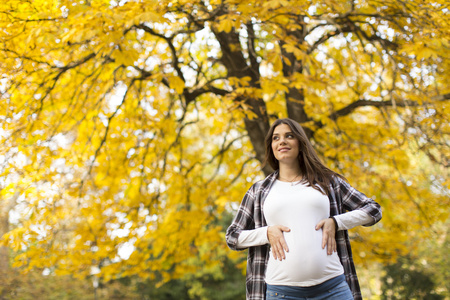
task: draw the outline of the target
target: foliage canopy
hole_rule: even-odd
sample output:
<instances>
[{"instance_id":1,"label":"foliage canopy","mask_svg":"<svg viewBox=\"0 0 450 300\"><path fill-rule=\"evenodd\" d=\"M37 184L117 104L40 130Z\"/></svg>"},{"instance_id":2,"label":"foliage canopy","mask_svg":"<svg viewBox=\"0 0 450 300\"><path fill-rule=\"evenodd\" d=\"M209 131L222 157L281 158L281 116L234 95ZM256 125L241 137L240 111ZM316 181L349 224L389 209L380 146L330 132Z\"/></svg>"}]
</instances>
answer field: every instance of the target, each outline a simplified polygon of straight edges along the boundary
<instances>
[{"instance_id":1,"label":"foliage canopy","mask_svg":"<svg viewBox=\"0 0 450 300\"><path fill-rule=\"evenodd\" d=\"M113 278L136 275L152 279L156 271L166 280L201 271L216 274L226 256L236 257L225 249L221 219L236 207L251 182L270 172L269 167L260 168L264 153L263 138L271 122L278 117L291 117L303 125L316 149L328 166L344 175L360 190L379 201L384 211L383 223L375 228L353 230L356 261L386 260L415 249L406 247L406 242L442 235L435 225L448 219L449 189L449 61L449 12L445 1L300 0L192 0L126 1L84 0L33 1L5 0L0 3L1 145L1 200L14 217L15 226L3 236L4 244L19 252L13 265L27 269L48 268L58 274L95 275L107 281Z\"/></svg>"}]
</instances>

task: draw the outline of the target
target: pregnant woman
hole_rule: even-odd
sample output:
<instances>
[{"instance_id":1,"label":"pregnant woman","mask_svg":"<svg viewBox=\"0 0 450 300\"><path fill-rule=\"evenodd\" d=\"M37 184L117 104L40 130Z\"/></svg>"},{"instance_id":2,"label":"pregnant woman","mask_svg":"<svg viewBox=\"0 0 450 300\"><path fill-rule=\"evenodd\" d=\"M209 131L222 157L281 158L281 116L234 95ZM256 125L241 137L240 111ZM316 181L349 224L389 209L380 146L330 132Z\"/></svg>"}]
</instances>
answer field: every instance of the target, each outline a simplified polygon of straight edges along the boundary
<instances>
[{"instance_id":1,"label":"pregnant woman","mask_svg":"<svg viewBox=\"0 0 450 300\"><path fill-rule=\"evenodd\" d=\"M339 300L362 299L354 265L347 230L359 225L370 226L381 220L381 210L379 204L350 186L343 176L332 171L321 162L301 126L292 119L279 119L273 123L266 137L266 161L275 171L263 180L257 182L251 186L244 197L236 215L226 234L227 245L234 250L249 249L247 265L247 300L262 300L285 299L289 300L308 299L334 299Z\"/></svg>"}]
</instances>

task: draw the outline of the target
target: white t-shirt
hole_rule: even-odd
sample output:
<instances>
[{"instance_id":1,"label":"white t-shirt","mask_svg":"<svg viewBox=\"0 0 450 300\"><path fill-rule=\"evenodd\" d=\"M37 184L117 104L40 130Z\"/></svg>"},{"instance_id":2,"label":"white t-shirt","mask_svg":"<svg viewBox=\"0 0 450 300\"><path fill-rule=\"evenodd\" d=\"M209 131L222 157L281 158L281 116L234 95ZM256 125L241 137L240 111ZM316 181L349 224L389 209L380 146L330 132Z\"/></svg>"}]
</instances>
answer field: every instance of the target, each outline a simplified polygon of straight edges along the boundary
<instances>
[{"instance_id":1,"label":"white t-shirt","mask_svg":"<svg viewBox=\"0 0 450 300\"><path fill-rule=\"evenodd\" d=\"M272 225L283 225L289 227L292 231L284 234L287 243L290 251L286 255L291 259L280 262L274 260L271 252L269 263L273 265L272 271L266 270L266 282L270 284L279 285L312 286L323 282L341 274L337 272L337 268L342 268L338 256L335 254L326 257L325 261L330 260L332 265L326 266L322 273L325 276L317 279L315 274L309 279L306 275L308 267L311 271L311 267L318 262L312 261L307 261L306 258L311 249L306 249L305 253L301 254L301 247L305 246L308 239L302 238L298 239L294 236L308 233L310 244L312 239L317 250L317 244L319 257L324 258L326 253L326 248L321 250L322 230L316 231L317 235L312 231L315 231L315 225L321 220L329 217L329 201L327 197L311 187L298 183L292 186L290 183L277 180L274 184L269 194L264 203L264 215L269 226ZM338 230L347 230L360 225L370 224L373 221L370 215L360 210L355 210L334 216L338 224ZM242 231L238 238L237 248L244 248L268 244L267 232L268 226L255 229ZM299 231L294 229L298 227L302 227L300 223L305 215L308 225L313 227L308 229L302 228ZM304 281L297 281L290 279L288 275L292 271L294 274L293 279L300 275L307 279ZM303 205L309 204L313 206L311 213L308 208L296 208L296 204ZM323 217L314 219L318 221L312 221L314 211ZM270 215L271 206L273 208L274 220L269 221ZM311 199L307 199L308 195L316 199L317 203L311 202ZM288 219L293 219L294 226L291 225ZM308 263L301 265L302 259ZM312 267L314 273L318 268ZM288 271L280 270L287 267ZM294 254L299 257L292 258ZM287 217L292 214L294 217ZM323 261L318 264L323 264Z\"/></svg>"},{"instance_id":2,"label":"white t-shirt","mask_svg":"<svg viewBox=\"0 0 450 300\"><path fill-rule=\"evenodd\" d=\"M284 236L289 249L285 259L281 261L274 259L271 252L266 271L265 279L268 284L277 285L302 286L313 286L345 273L336 251L331 255L327 255L327 249L322 249L322 229L316 231L315 227L320 221L329 217L330 206L328 197L317 190L302 183L293 185L289 182L284 182L277 180L271 189L264 203L264 215L268 225L283 225L291 228L290 232L284 232Z\"/></svg>"}]
</instances>

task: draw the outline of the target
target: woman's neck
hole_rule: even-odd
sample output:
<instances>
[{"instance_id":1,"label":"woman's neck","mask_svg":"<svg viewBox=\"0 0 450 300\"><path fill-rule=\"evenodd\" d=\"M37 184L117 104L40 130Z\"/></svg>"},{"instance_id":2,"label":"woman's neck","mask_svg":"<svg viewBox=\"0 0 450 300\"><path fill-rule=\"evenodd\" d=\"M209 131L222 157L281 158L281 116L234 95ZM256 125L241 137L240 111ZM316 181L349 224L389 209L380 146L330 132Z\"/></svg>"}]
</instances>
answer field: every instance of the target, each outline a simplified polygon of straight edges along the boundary
<instances>
[{"instance_id":1,"label":"woman's neck","mask_svg":"<svg viewBox=\"0 0 450 300\"><path fill-rule=\"evenodd\" d=\"M302 176L302 172L301 171L299 165L281 165L280 163L279 174L279 180L284 181L294 181L301 180Z\"/></svg>"}]
</instances>

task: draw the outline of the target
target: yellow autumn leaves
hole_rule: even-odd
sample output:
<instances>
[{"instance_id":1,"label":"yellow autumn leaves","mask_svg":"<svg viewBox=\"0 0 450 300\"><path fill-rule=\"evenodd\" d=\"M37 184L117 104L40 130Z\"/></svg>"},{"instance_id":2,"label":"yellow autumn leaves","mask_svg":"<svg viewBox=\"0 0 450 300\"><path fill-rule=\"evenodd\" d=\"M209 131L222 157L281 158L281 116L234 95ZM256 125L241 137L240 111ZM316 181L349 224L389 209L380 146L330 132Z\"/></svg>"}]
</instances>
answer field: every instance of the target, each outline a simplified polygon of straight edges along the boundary
<instances>
[{"instance_id":1,"label":"yellow autumn leaves","mask_svg":"<svg viewBox=\"0 0 450 300\"><path fill-rule=\"evenodd\" d=\"M2 205L20 191L10 210L12 217L9 233L2 233L2 244L15 251L15 266L25 269L50 269L55 272L97 277L104 280L136 275L149 279L158 272L166 280L204 269L221 267L225 256L236 257L227 250L223 238L225 223L251 183L263 177L245 122L266 114L268 123L276 118L289 116L287 104L296 104L309 118L302 124L313 132L312 142L327 165L348 177L351 183L382 204L385 216L381 226L370 229L361 228L353 233L356 260L370 262L405 253L418 246L411 236L418 240L443 233L434 228L448 218L448 113L448 44L446 12L428 5L422 12L415 9L425 4L413 2L408 17L397 17L407 13L398 1L385 1L382 8L377 1L210 1L206 4L201 1L8 1L0 3L1 110L0 197ZM246 64L239 72L230 72L223 60L225 51L241 54ZM230 39L226 45L221 45L217 37L219 33ZM251 100L260 101L259 111L255 111ZM352 108L360 99L369 104Z\"/></svg>"}]
</instances>

